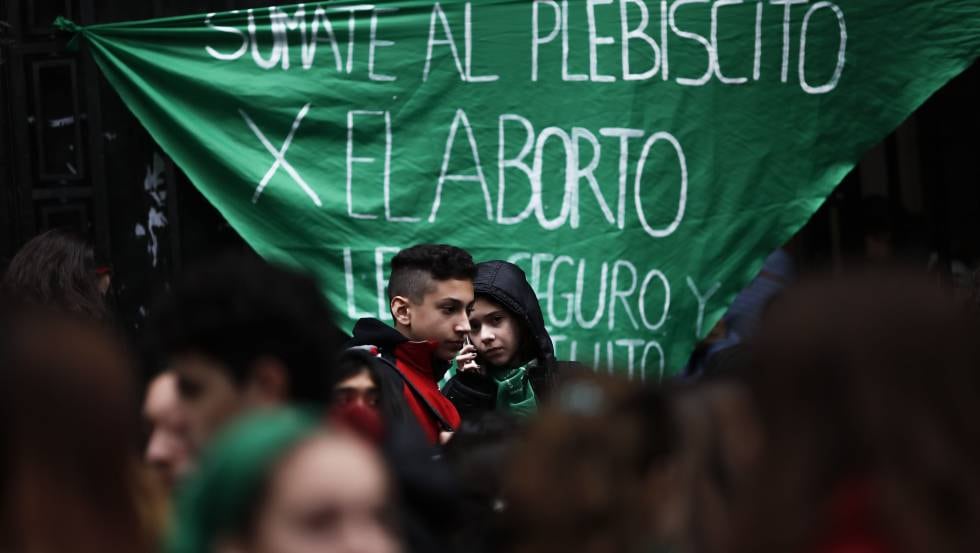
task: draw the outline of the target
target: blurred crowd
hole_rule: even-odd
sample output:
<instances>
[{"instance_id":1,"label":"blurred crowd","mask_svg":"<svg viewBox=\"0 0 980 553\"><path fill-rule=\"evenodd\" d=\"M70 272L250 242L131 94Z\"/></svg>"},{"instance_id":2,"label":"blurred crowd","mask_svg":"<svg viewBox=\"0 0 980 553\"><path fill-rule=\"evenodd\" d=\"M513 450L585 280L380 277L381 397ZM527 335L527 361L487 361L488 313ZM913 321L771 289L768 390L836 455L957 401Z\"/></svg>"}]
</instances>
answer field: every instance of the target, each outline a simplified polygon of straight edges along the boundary
<instances>
[{"instance_id":1,"label":"blurred crowd","mask_svg":"<svg viewBox=\"0 0 980 553\"><path fill-rule=\"evenodd\" d=\"M13 258L0 283L0 492L0 552L327 553L723 553L967 553L980 544L980 329L976 307L929 278L894 268L797 279L783 251L776 252L675 377L647 386L557 358L534 291L520 268L504 261L475 262L468 252L449 245L421 244L400 251L391 262L388 290L392 323L362 318L349 335L337 328L321 289L335 285L249 256L225 255L188 269L157 297L138 336L122 334L104 298L112 277L98 267L87 242L57 229L34 238Z\"/></svg>"}]
</instances>

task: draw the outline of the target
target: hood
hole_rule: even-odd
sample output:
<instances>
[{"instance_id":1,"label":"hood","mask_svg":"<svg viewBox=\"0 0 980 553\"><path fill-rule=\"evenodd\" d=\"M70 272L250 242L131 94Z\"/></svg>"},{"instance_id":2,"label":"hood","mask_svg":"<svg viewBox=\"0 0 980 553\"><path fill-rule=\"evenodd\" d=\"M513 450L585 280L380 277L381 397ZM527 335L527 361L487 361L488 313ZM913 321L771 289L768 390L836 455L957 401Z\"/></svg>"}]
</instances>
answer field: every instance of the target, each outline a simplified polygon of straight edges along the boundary
<instances>
[{"instance_id":1,"label":"hood","mask_svg":"<svg viewBox=\"0 0 980 553\"><path fill-rule=\"evenodd\" d=\"M497 260L479 263L474 281L475 295L487 297L507 308L522 321L534 340L536 348L536 358L541 366L551 366L555 360L553 343L546 329L540 305L537 297L521 268L512 263Z\"/></svg>"}]
</instances>

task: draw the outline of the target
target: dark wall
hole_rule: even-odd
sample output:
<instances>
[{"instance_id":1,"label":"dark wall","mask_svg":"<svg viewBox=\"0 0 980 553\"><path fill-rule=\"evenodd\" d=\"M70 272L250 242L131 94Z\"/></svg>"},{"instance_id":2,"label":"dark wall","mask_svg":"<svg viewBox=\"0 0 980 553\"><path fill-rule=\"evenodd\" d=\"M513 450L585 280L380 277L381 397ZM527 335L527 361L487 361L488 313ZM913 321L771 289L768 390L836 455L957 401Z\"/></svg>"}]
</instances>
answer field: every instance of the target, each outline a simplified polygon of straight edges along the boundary
<instances>
[{"instance_id":1,"label":"dark wall","mask_svg":"<svg viewBox=\"0 0 980 553\"><path fill-rule=\"evenodd\" d=\"M884 235L892 244L895 260L930 270L950 279L963 278L962 272L975 273L980 271L980 136L980 111L976 107L976 100L980 95L980 64L976 64L940 89L899 128L868 154L856 170L850 173L793 243L805 270L847 269L867 262L865 237L871 234Z\"/></svg>"},{"instance_id":2,"label":"dark wall","mask_svg":"<svg viewBox=\"0 0 980 553\"><path fill-rule=\"evenodd\" d=\"M69 227L86 236L96 245L97 256L113 268L112 296L120 321L129 329L139 328L154 293L166 285L183 264L230 248L249 249L154 142L101 75L88 55L67 51L65 36L49 28L55 17L61 14L81 24L129 20L232 8L228 2L133 2L80 0L56 2L9 0L0 4L0 106L0 266L4 265L22 244L35 235L53 227Z\"/></svg>"}]
</instances>

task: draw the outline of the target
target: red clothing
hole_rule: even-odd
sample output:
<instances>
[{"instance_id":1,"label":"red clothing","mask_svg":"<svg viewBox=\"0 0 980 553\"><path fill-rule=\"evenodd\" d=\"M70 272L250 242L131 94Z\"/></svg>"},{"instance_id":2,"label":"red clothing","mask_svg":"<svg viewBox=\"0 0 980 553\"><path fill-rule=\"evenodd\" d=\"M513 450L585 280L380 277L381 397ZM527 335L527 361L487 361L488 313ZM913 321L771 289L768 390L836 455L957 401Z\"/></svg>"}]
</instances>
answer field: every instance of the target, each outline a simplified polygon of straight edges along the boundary
<instances>
[{"instance_id":1,"label":"red clothing","mask_svg":"<svg viewBox=\"0 0 980 553\"><path fill-rule=\"evenodd\" d=\"M873 490L867 482L857 481L849 481L839 485L832 496L830 507L829 527L823 538L814 549L812 553L890 553L895 551L887 545L887 541L882 534L875 519Z\"/></svg>"},{"instance_id":2,"label":"red clothing","mask_svg":"<svg viewBox=\"0 0 980 553\"><path fill-rule=\"evenodd\" d=\"M439 433L445 430L455 431L460 423L460 416L455 406L439 391L438 384L449 364L433 357L438 344L431 341L411 341L395 329L376 319L366 318L357 321L349 346L361 348L368 347L374 355L382 357L394 369L389 369L392 378L399 382L395 389L401 389L406 409L405 416L411 412L431 444L439 444ZM408 381L414 386L415 391L409 386Z\"/></svg>"},{"instance_id":3,"label":"red clothing","mask_svg":"<svg viewBox=\"0 0 980 553\"><path fill-rule=\"evenodd\" d=\"M431 407L437 411L453 430L458 429L461 419L456 407L440 392L432 364L433 354L438 346L436 342L422 342L406 341L395 346L396 367L414 386ZM440 432L444 430L442 423L416 395L407 384L403 384L403 391L406 401L431 443L438 444Z\"/></svg>"}]
</instances>

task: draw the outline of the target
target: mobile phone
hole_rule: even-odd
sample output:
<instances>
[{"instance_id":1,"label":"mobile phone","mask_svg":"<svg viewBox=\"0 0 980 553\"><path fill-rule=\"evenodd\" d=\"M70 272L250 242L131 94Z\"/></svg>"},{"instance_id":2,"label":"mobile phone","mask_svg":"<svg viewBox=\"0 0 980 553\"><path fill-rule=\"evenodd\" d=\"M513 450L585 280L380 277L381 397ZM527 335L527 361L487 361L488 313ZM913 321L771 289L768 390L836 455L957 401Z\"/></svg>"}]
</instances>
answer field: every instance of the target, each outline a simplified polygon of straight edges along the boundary
<instances>
[{"instance_id":1,"label":"mobile phone","mask_svg":"<svg viewBox=\"0 0 980 553\"><path fill-rule=\"evenodd\" d=\"M480 371L479 364L475 360L467 362L461 369L472 369ZM464 335L464 347L468 345L472 346L472 343L468 335Z\"/></svg>"}]
</instances>

